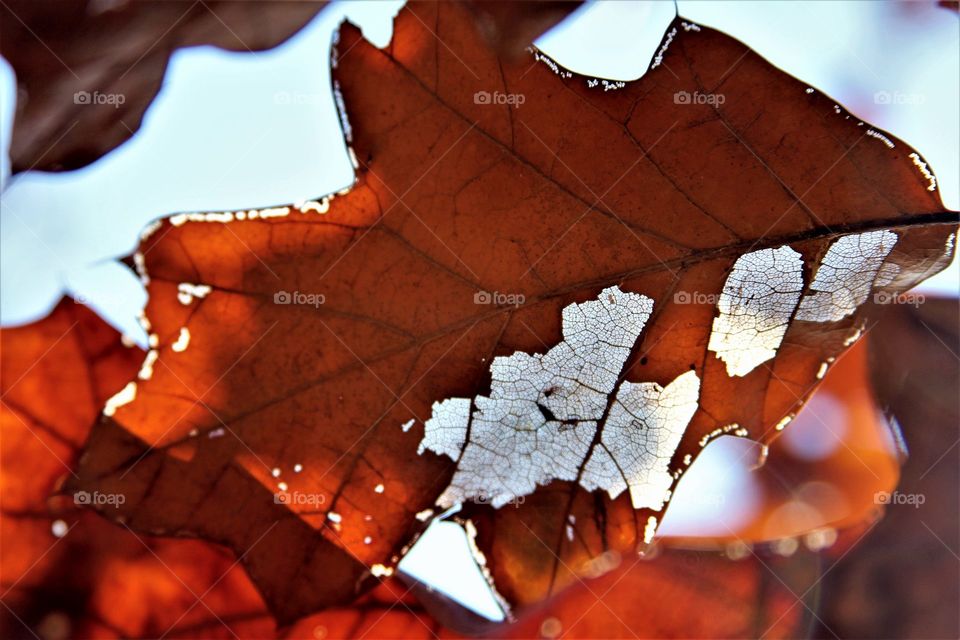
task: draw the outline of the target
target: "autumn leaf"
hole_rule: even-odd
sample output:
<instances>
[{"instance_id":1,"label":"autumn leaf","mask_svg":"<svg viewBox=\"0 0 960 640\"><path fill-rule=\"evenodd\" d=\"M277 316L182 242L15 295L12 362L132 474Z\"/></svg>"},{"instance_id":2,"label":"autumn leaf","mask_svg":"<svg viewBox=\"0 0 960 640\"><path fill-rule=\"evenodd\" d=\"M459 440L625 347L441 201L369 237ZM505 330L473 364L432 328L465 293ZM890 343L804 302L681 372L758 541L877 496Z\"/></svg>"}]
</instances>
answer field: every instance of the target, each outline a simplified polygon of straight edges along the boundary
<instances>
[{"instance_id":1,"label":"autumn leaf","mask_svg":"<svg viewBox=\"0 0 960 640\"><path fill-rule=\"evenodd\" d=\"M65 298L47 317L30 325L0 331L2 401L0 419L2 468L0 491L2 505L0 567L2 638L123 637L153 637L206 620L232 638L226 621L255 614L269 630L274 625L256 591L230 552L197 540L155 540L81 510L83 505L100 498L89 494L57 495L64 478L71 476L79 451L104 403L135 374L144 355L140 349L122 344L120 335L86 307Z\"/></svg>"},{"instance_id":2,"label":"autumn leaf","mask_svg":"<svg viewBox=\"0 0 960 640\"><path fill-rule=\"evenodd\" d=\"M817 615L811 605L798 599L819 577L816 560L808 551L785 559L765 551L733 561L718 553L668 550L651 558L600 557L594 566L613 565L611 569L578 582L543 604L536 605L519 622L502 628L495 637L510 638L736 638L748 637L779 638L802 637L804 627Z\"/></svg>"},{"instance_id":3,"label":"autumn leaf","mask_svg":"<svg viewBox=\"0 0 960 640\"><path fill-rule=\"evenodd\" d=\"M952 637L960 634L960 621L952 610L939 610L934 604L960 599L960 584L956 579L958 524L953 512L960 496L957 480L960 464L957 446L957 426L960 422L956 391L960 382L958 306L956 300L913 295L902 301L915 303L887 306L867 338L872 376L881 407L896 416L908 454L903 466L902 479L896 490L885 494L883 519L871 523L867 531L857 532L858 545L847 554L831 553L826 562L837 566L824 577L823 591L833 595L824 599L821 611L822 626L815 631L815 637L833 636L829 629L843 637Z\"/></svg>"},{"instance_id":4,"label":"autumn leaf","mask_svg":"<svg viewBox=\"0 0 960 640\"><path fill-rule=\"evenodd\" d=\"M277 46L305 25L326 3L312 0L281 0L258 4L217 0L202 2L179 0L156 2L89 2L85 0L5 0L0 3L0 53L13 67L19 87L10 152L13 173L33 169L52 171L77 169L88 165L130 138L138 130L145 112L160 88L170 55L176 48L209 44L233 51L256 51Z\"/></svg>"},{"instance_id":5,"label":"autumn leaf","mask_svg":"<svg viewBox=\"0 0 960 640\"><path fill-rule=\"evenodd\" d=\"M902 455L896 426L886 419L873 397L867 363L867 342L874 329L868 329L866 335L833 363L814 393L782 435L765 448L758 444L743 449L740 467L749 470L750 481L756 485L755 495L743 498L756 501L752 517L711 531L710 535L687 541L681 539L671 544L687 542L739 543L777 541L792 547L802 540L814 541L814 549L829 546L828 541L836 539L837 531L876 519L878 512L876 495L893 491L897 486ZM705 501L731 498L722 494L698 496Z\"/></svg>"},{"instance_id":6,"label":"autumn leaf","mask_svg":"<svg viewBox=\"0 0 960 640\"><path fill-rule=\"evenodd\" d=\"M27 327L0 331L3 360L3 488L5 553L0 558L4 592L3 637L62 637L281 638L293 639L457 637L451 629L468 629L485 636L528 637L560 628L567 637L609 637L656 624L657 635L744 635L762 625L772 625L766 636L786 635L810 614L802 605L790 606L787 588L799 593L810 579L809 558L781 559L766 553L733 562L713 553L666 550L643 559L623 559L607 553L592 564L591 577L534 610L517 623L496 629L493 623L482 625L461 608L404 576L386 581L358 601L304 618L280 633L239 563L221 548L197 541L140 537L121 525L112 525L90 513L80 514L72 502L50 499L61 476L69 474L76 448L103 402L136 370L142 351L121 345L120 336L83 306L64 300L47 318ZM692 614L685 606L700 608L706 602L715 603L716 612L699 617L701 634L687 624ZM632 595L639 590L649 594L640 609ZM74 440L55 457L57 443ZM100 389L92 400L85 396L92 385ZM763 579L768 569L776 579Z\"/></svg>"},{"instance_id":7,"label":"autumn leaf","mask_svg":"<svg viewBox=\"0 0 960 640\"><path fill-rule=\"evenodd\" d=\"M517 64L495 57L460 6L412 3L397 15L393 43L381 51L348 24L341 29L333 58L334 91L344 106L344 132L359 171L352 189L320 200L266 209L174 215L146 229L136 260L150 295L146 313L151 348L136 380L111 400L93 435L73 489L123 494L122 508L102 512L141 532L204 537L234 549L281 623L355 597L391 571L415 536L444 507L461 502L499 592L520 609L562 588L604 551L632 553L652 537L674 484L707 440L729 430L767 443L788 423L830 365L863 330L863 309L946 266L958 215L943 209L930 168L907 144L856 119L827 97L781 72L729 36L677 19L671 24L647 74L633 83L614 83L576 76L539 52Z\"/></svg>"},{"instance_id":8,"label":"autumn leaf","mask_svg":"<svg viewBox=\"0 0 960 640\"><path fill-rule=\"evenodd\" d=\"M358 601L305 618L281 633L237 559L225 549L197 540L160 539L138 535L121 524L112 524L81 506L99 501L99 495L58 495L63 478L72 474L78 452L102 406L138 370L144 352L122 344L120 335L84 306L65 299L46 318L26 326L0 331L2 402L0 410L2 534L3 545L0 549L0 636L7 638L119 638L123 637L222 638L346 638L365 633L380 638L435 638L442 629L414 597L423 587L389 579ZM465 614L457 611L440 617L459 621ZM442 606L445 600L433 594L428 601Z\"/></svg>"}]
</instances>

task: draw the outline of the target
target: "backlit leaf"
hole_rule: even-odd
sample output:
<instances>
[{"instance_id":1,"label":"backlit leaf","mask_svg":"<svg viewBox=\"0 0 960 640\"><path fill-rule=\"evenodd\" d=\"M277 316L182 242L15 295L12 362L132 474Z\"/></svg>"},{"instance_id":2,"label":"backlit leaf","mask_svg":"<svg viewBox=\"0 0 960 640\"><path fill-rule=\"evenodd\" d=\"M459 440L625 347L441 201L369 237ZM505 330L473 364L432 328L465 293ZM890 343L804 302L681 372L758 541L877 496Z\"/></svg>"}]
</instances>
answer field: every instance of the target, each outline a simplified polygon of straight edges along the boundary
<instances>
[{"instance_id":1,"label":"backlit leaf","mask_svg":"<svg viewBox=\"0 0 960 640\"><path fill-rule=\"evenodd\" d=\"M819 92L786 75L728 36L678 19L671 24L649 72L635 83L612 83L575 76L541 54L517 63L496 58L459 5L412 3L396 19L393 43L379 51L346 24L333 55L335 91L345 107L344 131L359 170L353 189L321 200L258 210L175 215L146 230L136 261L150 294L147 310L151 349L137 379L109 403L72 488L124 494L124 506L104 513L144 532L205 537L233 548L281 622L351 599L388 574L426 520L446 505L462 500L498 589L512 604L528 605L576 580L576 574L607 550L631 554L653 536L673 484L707 440L734 431L767 443L794 415L832 361L861 334L864 308L943 269L952 253L957 214L943 210L930 169L908 145L861 122Z\"/></svg>"}]
</instances>

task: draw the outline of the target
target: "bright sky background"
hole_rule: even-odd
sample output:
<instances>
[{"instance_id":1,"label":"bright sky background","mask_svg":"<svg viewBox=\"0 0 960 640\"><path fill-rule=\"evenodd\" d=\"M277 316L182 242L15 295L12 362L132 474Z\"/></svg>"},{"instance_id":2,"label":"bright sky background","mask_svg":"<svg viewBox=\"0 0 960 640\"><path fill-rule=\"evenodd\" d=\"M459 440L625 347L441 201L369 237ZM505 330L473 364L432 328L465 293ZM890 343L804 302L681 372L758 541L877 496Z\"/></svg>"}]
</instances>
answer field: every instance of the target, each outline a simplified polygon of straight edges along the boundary
<instances>
[{"instance_id":1,"label":"bright sky background","mask_svg":"<svg viewBox=\"0 0 960 640\"><path fill-rule=\"evenodd\" d=\"M0 204L0 325L22 324L44 316L64 292L85 299L110 322L142 343L145 338L135 319L146 298L140 283L128 270L111 259L133 252L141 229L152 219L180 211L252 208L318 197L350 185L352 176L329 86L328 52L332 32L345 15L362 26L366 36L381 46L389 42L392 16L401 2L358 2L333 5L285 45L266 53L230 53L203 46L179 51L172 58L162 90L135 138L89 168L66 174L30 173L6 180ZM930 4L863 2L711 2L679 2L681 16L736 36L779 67L835 98L852 112L903 139L920 151L936 172L946 206L960 209L960 47L956 14ZM673 2L600 2L591 4L537 44L566 66L589 75L628 80L642 75L674 11ZM720 512L683 498L708 486L726 496L723 518L749 517L749 502L737 499L749 490L743 473L728 473L740 445L711 445L685 477L660 532L708 531ZM434 526L405 564L405 569L444 587L459 599L495 618L498 612L471 563L464 536L454 524ZM3 150L7 149L15 96L12 71L4 62L0 71L0 130ZM957 263L924 289L958 295ZM873 98L881 90L902 98L883 105ZM4 178L10 167L3 152Z\"/></svg>"}]
</instances>

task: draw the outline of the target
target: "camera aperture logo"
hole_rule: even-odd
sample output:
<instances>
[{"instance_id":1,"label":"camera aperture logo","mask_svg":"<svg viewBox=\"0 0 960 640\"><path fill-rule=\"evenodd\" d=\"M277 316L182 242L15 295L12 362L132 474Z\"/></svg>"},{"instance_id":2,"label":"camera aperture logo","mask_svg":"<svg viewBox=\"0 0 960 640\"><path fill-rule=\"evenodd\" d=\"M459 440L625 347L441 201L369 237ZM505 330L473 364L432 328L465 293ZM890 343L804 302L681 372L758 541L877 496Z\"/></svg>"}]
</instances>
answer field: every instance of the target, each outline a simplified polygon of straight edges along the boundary
<instances>
[{"instance_id":1,"label":"camera aperture logo","mask_svg":"<svg viewBox=\"0 0 960 640\"><path fill-rule=\"evenodd\" d=\"M680 105L704 105L719 106L725 103L726 99L725 95L721 93L714 94L697 91L692 93L682 90L675 93L673 97L674 103Z\"/></svg>"},{"instance_id":2,"label":"camera aperture logo","mask_svg":"<svg viewBox=\"0 0 960 640\"><path fill-rule=\"evenodd\" d=\"M674 304L683 305L695 304L702 305L714 305L718 303L721 294L708 294L695 291L691 292L685 291L679 291L674 294L673 300Z\"/></svg>"},{"instance_id":3,"label":"camera aperture logo","mask_svg":"<svg viewBox=\"0 0 960 640\"><path fill-rule=\"evenodd\" d=\"M474 293L474 303L480 305L511 306L518 307L526 302L524 294L481 291Z\"/></svg>"},{"instance_id":4,"label":"camera aperture logo","mask_svg":"<svg viewBox=\"0 0 960 640\"><path fill-rule=\"evenodd\" d=\"M875 304L892 304L909 305L916 308L925 303L926 297L921 293L909 292L887 292L879 291L874 293L873 300Z\"/></svg>"},{"instance_id":5,"label":"camera aperture logo","mask_svg":"<svg viewBox=\"0 0 960 640\"><path fill-rule=\"evenodd\" d=\"M480 90L474 94L474 103L480 105L508 105L518 109L525 101L525 95L521 93L504 93L499 91L489 92Z\"/></svg>"},{"instance_id":6,"label":"camera aperture logo","mask_svg":"<svg viewBox=\"0 0 960 640\"><path fill-rule=\"evenodd\" d=\"M274 303L280 305L310 305L318 308L325 303L325 295L318 293L309 293L297 291L290 292L286 291L277 291L274 295Z\"/></svg>"},{"instance_id":7,"label":"camera aperture logo","mask_svg":"<svg viewBox=\"0 0 960 640\"><path fill-rule=\"evenodd\" d=\"M297 491L281 491L274 494L274 503L290 506L300 506L319 507L325 503L325 496L321 493L313 493Z\"/></svg>"},{"instance_id":8,"label":"camera aperture logo","mask_svg":"<svg viewBox=\"0 0 960 640\"><path fill-rule=\"evenodd\" d=\"M115 93L102 93L99 91L90 92L82 90L74 93L73 98L74 104L81 105L110 105L117 109L126 102L125 94Z\"/></svg>"},{"instance_id":9,"label":"camera aperture logo","mask_svg":"<svg viewBox=\"0 0 960 640\"><path fill-rule=\"evenodd\" d=\"M91 506L95 507L102 506L110 506L118 508L125 503L126 499L124 494L114 493L104 493L97 491L92 492L82 491L76 491L73 496L74 503L79 506Z\"/></svg>"},{"instance_id":10,"label":"camera aperture logo","mask_svg":"<svg viewBox=\"0 0 960 640\"><path fill-rule=\"evenodd\" d=\"M919 493L915 494L911 493L902 493L898 491L890 492L881 491L875 493L874 498L875 504L882 505L910 505L917 509L924 504L926 500L925 494Z\"/></svg>"}]
</instances>

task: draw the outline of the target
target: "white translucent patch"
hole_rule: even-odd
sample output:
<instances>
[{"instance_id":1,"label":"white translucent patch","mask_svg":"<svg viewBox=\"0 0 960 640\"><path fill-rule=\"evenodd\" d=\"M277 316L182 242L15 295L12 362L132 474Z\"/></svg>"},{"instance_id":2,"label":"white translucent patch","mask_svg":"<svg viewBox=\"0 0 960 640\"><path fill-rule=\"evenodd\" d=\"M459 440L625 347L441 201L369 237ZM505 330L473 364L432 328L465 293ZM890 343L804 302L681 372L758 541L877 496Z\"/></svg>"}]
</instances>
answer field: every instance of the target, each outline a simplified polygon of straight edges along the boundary
<instances>
[{"instance_id":1,"label":"white translucent patch","mask_svg":"<svg viewBox=\"0 0 960 640\"><path fill-rule=\"evenodd\" d=\"M562 78L568 78L572 77L572 73L561 69L557 63L553 59L537 50L533 49L533 54L536 61L542 62L550 68L557 75Z\"/></svg>"},{"instance_id":2,"label":"white translucent patch","mask_svg":"<svg viewBox=\"0 0 960 640\"><path fill-rule=\"evenodd\" d=\"M460 398L452 398L443 401L434 403L432 409L432 416L425 424L425 435L418 448L418 454L422 454L424 450L429 449L440 455L446 455L455 461L459 458L465 441L471 403L470 399ZM411 421L406 424L413 425Z\"/></svg>"},{"instance_id":3,"label":"white translucent patch","mask_svg":"<svg viewBox=\"0 0 960 640\"><path fill-rule=\"evenodd\" d=\"M162 220L156 220L147 224L141 231L140 236L141 241L144 241L150 238L162 225Z\"/></svg>"},{"instance_id":4,"label":"white translucent patch","mask_svg":"<svg viewBox=\"0 0 960 640\"><path fill-rule=\"evenodd\" d=\"M188 328L182 327L176 341L170 346L174 352L182 352L186 350L189 345L191 336Z\"/></svg>"},{"instance_id":5,"label":"white translucent patch","mask_svg":"<svg viewBox=\"0 0 960 640\"><path fill-rule=\"evenodd\" d=\"M593 88L602 85L604 92L621 89L626 86L626 82L622 81L616 81L596 78L594 79L588 79L587 84L588 88Z\"/></svg>"},{"instance_id":6,"label":"white translucent patch","mask_svg":"<svg viewBox=\"0 0 960 640\"><path fill-rule=\"evenodd\" d=\"M192 303L195 298L203 298L210 293L212 287L202 284L195 284L184 282L178 285L178 292L177 296L180 303L184 305L188 305Z\"/></svg>"},{"instance_id":7,"label":"white translucent patch","mask_svg":"<svg viewBox=\"0 0 960 640\"><path fill-rule=\"evenodd\" d=\"M173 226L178 227L188 222L229 223L235 220L247 220L264 219L287 216L292 211L288 205L279 207L270 207L261 209L239 210L235 212L229 211L184 213L171 216L169 220Z\"/></svg>"},{"instance_id":8,"label":"white translucent patch","mask_svg":"<svg viewBox=\"0 0 960 640\"><path fill-rule=\"evenodd\" d=\"M929 169L927 164L922 160L918 154L914 152L909 155L909 157L920 171L924 177L928 182L927 190L932 192L937 190L937 180L934 174Z\"/></svg>"},{"instance_id":9,"label":"white translucent patch","mask_svg":"<svg viewBox=\"0 0 960 640\"><path fill-rule=\"evenodd\" d=\"M615 286L603 290L597 300L568 306L562 311L564 340L542 355L518 352L508 357L496 357L491 366L492 381L490 397L478 396L474 402L475 410L469 415L470 400L453 398L434 405L433 417L425 423L425 434L420 450L427 448L460 461L449 486L436 501L443 508L472 499L480 499L497 507L534 492L537 486L556 480L576 481L592 444L599 419L603 418L620 373L653 308L652 300L640 294L625 293ZM636 413L641 412L632 399L624 404ZM469 422L470 440L463 446ZM624 398L633 394L631 385Z\"/></svg>"},{"instance_id":10,"label":"white translucent patch","mask_svg":"<svg viewBox=\"0 0 960 640\"><path fill-rule=\"evenodd\" d=\"M655 56L650 68L651 70L659 66L662 62L665 54L669 46L672 42L677 32L676 28L672 28L670 32L667 33L665 41Z\"/></svg>"},{"instance_id":11,"label":"white translucent patch","mask_svg":"<svg viewBox=\"0 0 960 640\"><path fill-rule=\"evenodd\" d=\"M869 136L877 139L881 141L889 148L894 148L895 144L885 135L873 129L869 129L865 134Z\"/></svg>"},{"instance_id":12,"label":"white translucent patch","mask_svg":"<svg viewBox=\"0 0 960 640\"><path fill-rule=\"evenodd\" d=\"M795 317L800 320L822 322L835 322L854 313L861 304L866 301L878 276L884 261L898 240L898 234L885 230L841 237L832 244L817 268L809 293L802 298ZM882 279L889 283L897 273L889 269L884 271Z\"/></svg>"},{"instance_id":13,"label":"white translucent patch","mask_svg":"<svg viewBox=\"0 0 960 640\"><path fill-rule=\"evenodd\" d=\"M411 419L401 425L403 433L404 432L405 433L409 431L415 423L415 419Z\"/></svg>"},{"instance_id":14,"label":"white translucent patch","mask_svg":"<svg viewBox=\"0 0 960 640\"><path fill-rule=\"evenodd\" d=\"M748 435L747 429L743 428L737 423L732 423L715 429L701 438L699 442L700 446L704 447L719 436L733 433L735 436L744 437Z\"/></svg>"},{"instance_id":15,"label":"white translucent patch","mask_svg":"<svg viewBox=\"0 0 960 640\"><path fill-rule=\"evenodd\" d=\"M594 449L585 467L580 482L587 490L605 489L613 499L628 488L633 508L661 510L668 495L673 478L669 470L669 464L698 405L700 381L693 370L679 376L664 388L653 382L636 384L625 382L620 387L603 428L600 445Z\"/></svg>"},{"instance_id":16,"label":"white translucent patch","mask_svg":"<svg viewBox=\"0 0 960 640\"><path fill-rule=\"evenodd\" d=\"M297 203L296 208L302 213L314 212L320 214L324 214L328 212L330 208L330 203L332 197L324 198L318 201L316 200L304 201Z\"/></svg>"},{"instance_id":17,"label":"white translucent patch","mask_svg":"<svg viewBox=\"0 0 960 640\"><path fill-rule=\"evenodd\" d=\"M822 362L820 366L816 375L817 379L822 379L825 375L830 365L826 362Z\"/></svg>"},{"instance_id":18,"label":"white translucent patch","mask_svg":"<svg viewBox=\"0 0 960 640\"><path fill-rule=\"evenodd\" d=\"M652 541L654 536L656 532L657 524L657 519L653 516L649 516L646 524L644 530L644 543L648 544Z\"/></svg>"},{"instance_id":19,"label":"white translucent patch","mask_svg":"<svg viewBox=\"0 0 960 640\"><path fill-rule=\"evenodd\" d=\"M787 245L774 249L765 249L745 254L738 259L726 281L718 303L719 316L714 319L708 349L715 352L725 362L728 376L744 376L762 363L774 357L786 332L803 287L801 255Z\"/></svg>"},{"instance_id":20,"label":"white translucent patch","mask_svg":"<svg viewBox=\"0 0 960 640\"><path fill-rule=\"evenodd\" d=\"M129 382L123 389L107 400L103 412L105 416L114 416L116 409L131 402L136 398L137 386L136 382Z\"/></svg>"},{"instance_id":21,"label":"white translucent patch","mask_svg":"<svg viewBox=\"0 0 960 640\"><path fill-rule=\"evenodd\" d=\"M776 424L775 429L777 431L783 431L790 423L795 417L791 415L789 415L784 417Z\"/></svg>"},{"instance_id":22,"label":"white translucent patch","mask_svg":"<svg viewBox=\"0 0 960 640\"><path fill-rule=\"evenodd\" d=\"M139 371L138 376L139 380L149 380L152 376L154 370L154 366L159 356L157 349L149 349Z\"/></svg>"},{"instance_id":23,"label":"white translucent patch","mask_svg":"<svg viewBox=\"0 0 960 640\"><path fill-rule=\"evenodd\" d=\"M352 128L350 124L341 90L338 82L335 79L333 87L334 98L340 120L344 138L347 143L352 143ZM336 51L335 45L332 50ZM334 68L336 68L336 64L333 64Z\"/></svg>"},{"instance_id":24,"label":"white translucent patch","mask_svg":"<svg viewBox=\"0 0 960 640\"><path fill-rule=\"evenodd\" d=\"M146 269L145 257L140 251L135 252L133 257L135 269L139 277L141 282L145 287L150 284L150 279Z\"/></svg>"}]
</instances>

